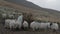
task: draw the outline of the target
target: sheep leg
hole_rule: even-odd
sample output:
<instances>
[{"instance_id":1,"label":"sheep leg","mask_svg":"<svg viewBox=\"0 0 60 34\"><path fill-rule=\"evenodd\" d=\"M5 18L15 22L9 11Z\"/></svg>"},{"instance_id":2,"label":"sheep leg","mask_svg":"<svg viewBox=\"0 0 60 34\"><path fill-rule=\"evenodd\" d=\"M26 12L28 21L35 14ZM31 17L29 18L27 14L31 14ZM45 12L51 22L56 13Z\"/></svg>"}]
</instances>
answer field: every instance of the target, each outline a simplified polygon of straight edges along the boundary
<instances>
[{"instance_id":1,"label":"sheep leg","mask_svg":"<svg viewBox=\"0 0 60 34\"><path fill-rule=\"evenodd\" d=\"M33 31L35 31L35 28L33 28Z\"/></svg>"}]
</instances>

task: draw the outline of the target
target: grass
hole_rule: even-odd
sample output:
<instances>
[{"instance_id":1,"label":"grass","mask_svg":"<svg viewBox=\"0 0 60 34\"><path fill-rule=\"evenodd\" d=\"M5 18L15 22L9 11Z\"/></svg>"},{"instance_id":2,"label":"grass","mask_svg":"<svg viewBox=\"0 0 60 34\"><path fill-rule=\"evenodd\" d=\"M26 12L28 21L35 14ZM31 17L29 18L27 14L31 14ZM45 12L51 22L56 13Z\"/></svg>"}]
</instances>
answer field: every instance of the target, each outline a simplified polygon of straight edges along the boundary
<instances>
[{"instance_id":1,"label":"grass","mask_svg":"<svg viewBox=\"0 0 60 34\"><path fill-rule=\"evenodd\" d=\"M54 17L55 16L48 13L44 12L39 13L37 12L32 13L34 12L26 12L19 10L11 8L0 6L0 12L1 14L5 13L9 14L13 14L13 12L18 13L22 13L26 16L24 16L25 20L27 20L29 22L30 20L30 22L34 20L36 20L48 22L48 21L51 22L56 22L60 23L60 18L58 18L56 17L58 16ZM8 17L7 16L7 18L8 18ZM37 18L36 19L36 17L37 17Z\"/></svg>"}]
</instances>

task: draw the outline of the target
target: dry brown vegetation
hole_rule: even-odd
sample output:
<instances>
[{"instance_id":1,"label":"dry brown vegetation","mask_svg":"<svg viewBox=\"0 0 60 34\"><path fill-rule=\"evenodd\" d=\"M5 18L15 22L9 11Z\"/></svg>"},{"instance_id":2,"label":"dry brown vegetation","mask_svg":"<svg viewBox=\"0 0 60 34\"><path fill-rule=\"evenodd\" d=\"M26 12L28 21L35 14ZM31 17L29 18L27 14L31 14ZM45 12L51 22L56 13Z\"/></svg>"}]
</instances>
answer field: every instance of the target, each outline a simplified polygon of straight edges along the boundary
<instances>
[{"instance_id":1,"label":"dry brown vegetation","mask_svg":"<svg viewBox=\"0 0 60 34\"><path fill-rule=\"evenodd\" d=\"M16 9L21 11L22 12L29 13L27 14L32 13L34 19L36 20L37 18L37 20L46 21L56 22L60 22L60 18L58 18L58 16L53 15L55 14L50 14L47 12L42 11L44 10L38 10L26 7L22 5L18 5L13 3L7 2L2 0L1 2L0 0L0 6L3 6Z\"/></svg>"}]
</instances>

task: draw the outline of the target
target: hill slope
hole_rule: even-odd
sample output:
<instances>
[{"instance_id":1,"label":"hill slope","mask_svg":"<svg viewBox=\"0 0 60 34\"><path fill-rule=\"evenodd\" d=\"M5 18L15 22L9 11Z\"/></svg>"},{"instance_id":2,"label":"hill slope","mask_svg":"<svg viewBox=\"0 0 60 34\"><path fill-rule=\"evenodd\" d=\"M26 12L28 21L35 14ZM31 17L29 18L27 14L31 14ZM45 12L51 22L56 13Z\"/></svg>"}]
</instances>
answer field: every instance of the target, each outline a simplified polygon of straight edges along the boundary
<instances>
[{"instance_id":1,"label":"hill slope","mask_svg":"<svg viewBox=\"0 0 60 34\"><path fill-rule=\"evenodd\" d=\"M34 4L31 2L29 2L25 0L4 0L12 3L14 3L20 5L22 5L26 7L37 9L41 9L40 8L39 6Z\"/></svg>"},{"instance_id":2,"label":"hill slope","mask_svg":"<svg viewBox=\"0 0 60 34\"><path fill-rule=\"evenodd\" d=\"M53 21L58 22L60 22L60 12L59 12L55 10L48 9L39 7L40 8L35 8L39 6L35 5L35 4L32 5L36 7L33 7L30 5L28 6L25 6L22 4L19 5L19 4L14 3L2 0L3 1L0 0L0 6L5 7L13 8L17 10L17 9L21 11L18 12L21 12L32 13L35 18L38 17L36 18L44 21L50 21L55 22ZM24 0L19 0L22 1ZM32 7L28 7L30 6ZM26 0L26 2L27 2L27 1ZM29 3L29 2L28 1L28 3Z\"/></svg>"}]
</instances>

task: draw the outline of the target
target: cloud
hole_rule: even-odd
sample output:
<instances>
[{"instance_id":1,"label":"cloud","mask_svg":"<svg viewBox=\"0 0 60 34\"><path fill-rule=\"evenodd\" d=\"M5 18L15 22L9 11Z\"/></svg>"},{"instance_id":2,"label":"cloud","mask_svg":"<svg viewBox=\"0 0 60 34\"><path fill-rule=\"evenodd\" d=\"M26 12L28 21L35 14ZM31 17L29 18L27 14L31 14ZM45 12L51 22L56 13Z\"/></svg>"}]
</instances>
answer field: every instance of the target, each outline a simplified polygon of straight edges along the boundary
<instances>
[{"instance_id":1,"label":"cloud","mask_svg":"<svg viewBox=\"0 0 60 34\"><path fill-rule=\"evenodd\" d=\"M53 9L60 10L60 0L27 0L34 3L35 4L45 8L49 8Z\"/></svg>"}]
</instances>

